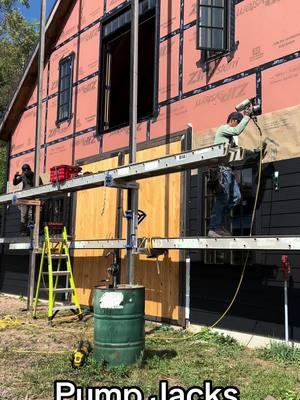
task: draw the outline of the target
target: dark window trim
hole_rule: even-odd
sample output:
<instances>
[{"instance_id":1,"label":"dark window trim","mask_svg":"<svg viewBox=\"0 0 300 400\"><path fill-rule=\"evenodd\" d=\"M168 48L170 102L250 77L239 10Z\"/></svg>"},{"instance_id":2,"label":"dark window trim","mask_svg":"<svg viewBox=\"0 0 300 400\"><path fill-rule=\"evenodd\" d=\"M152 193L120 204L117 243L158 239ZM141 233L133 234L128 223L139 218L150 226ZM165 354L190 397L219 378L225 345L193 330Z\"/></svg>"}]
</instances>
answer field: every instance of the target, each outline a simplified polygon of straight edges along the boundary
<instances>
[{"instance_id":1,"label":"dark window trim","mask_svg":"<svg viewBox=\"0 0 300 400\"><path fill-rule=\"evenodd\" d=\"M237 254L244 252L244 250L203 250L202 255L202 260L204 264L211 265L242 265L243 262L236 262ZM202 217L201 226L201 236L207 236L207 229L212 209L208 215L207 210L207 202L209 198L213 199L213 203L215 200L215 195L208 193L207 186L207 177L208 169L199 169L197 174L201 174L201 199L202 206L201 213ZM250 159L245 162L235 162L232 170L240 173L244 170L250 169L252 172L252 179L253 187L256 191L257 186L256 177L256 173L257 163L255 159L251 160ZM256 263L257 252L251 251L249 260L248 261L248 265L252 265ZM256 217L253 227L253 235L257 231L258 217ZM243 191L240 183L240 189L243 197ZM241 218L245 217L242 210ZM236 207L240 207L243 205L241 204ZM231 216L232 220L236 217ZM250 215L252 216L253 209Z\"/></svg>"},{"instance_id":2,"label":"dark window trim","mask_svg":"<svg viewBox=\"0 0 300 400\"><path fill-rule=\"evenodd\" d=\"M218 51L223 52L228 50L229 41L228 39L229 35L228 35L230 27L230 7L228 7L229 2L231 2L231 0L224 0L224 7L222 6L207 5L203 4L200 5L201 0L197 0L197 36L197 49L203 50L207 50ZM223 31L224 39L224 46L226 46L226 48L219 49L215 49L211 47L204 47L200 45L200 36L198 32L200 28L205 28L213 30L215 29L221 31ZM200 23L200 6L209 9L215 9L224 10L224 20L223 18L224 27L208 26L201 24Z\"/></svg>"},{"instance_id":3,"label":"dark window trim","mask_svg":"<svg viewBox=\"0 0 300 400\"><path fill-rule=\"evenodd\" d=\"M200 47L199 38L199 32L198 34L200 15L199 16L200 6L200 1L202 0L197 0L197 6L196 29L196 48L201 51L201 64L204 70L206 69L208 63L218 60L226 56L229 60L229 62L232 58L234 53L237 48L238 44L235 40L235 10L236 0L227 0L227 7L225 7L227 26L225 27L226 31L227 48L223 51L221 50L215 51L215 54L209 55L210 51L214 52L212 49L210 50ZM218 6L213 8L219 8Z\"/></svg>"},{"instance_id":4,"label":"dark window trim","mask_svg":"<svg viewBox=\"0 0 300 400\"><path fill-rule=\"evenodd\" d=\"M156 14L155 29L155 54L154 77L153 108L153 112L150 118L157 118L159 113L159 74L160 52L160 28L161 6L161 0L157 0L156 5L155 16Z\"/></svg>"},{"instance_id":5,"label":"dark window trim","mask_svg":"<svg viewBox=\"0 0 300 400\"><path fill-rule=\"evenodd\" d=\"M121 15L131 10L131 0L128 0L122 7L114 9L112 12L105 16L105 14L101 20L101 27L102 27L117 18ZM156 0L156 11L158 4L160 7L160 1L162 0ZM102 38L106 38L112 34L110 33L105 36L104 32ZM124 25L122 26L130 26L131 24L132 23L128 23ZM149 10L143 13L143 15L146 15L149 11ZM140 4L144 0L139 0ZM155 7L151 8L154 9L154 8Z\"/></svg>"},{"instance_id":6,"label":"dark window trim","mask_svg":"<svg viewBox=\"0 0 300 400\"><path fill-rule=\"evenodd\" d=\"M105 103L102 95L105 91L105 80L102 72L105 71L105 67L106 53L103 45L104 35L104 25L115 18L127 11L131 8L131 1L129 1L127 5L107 16L102 19L101 23L101 27L99 30L100 37L99 52L100 55L99 60L99 71L102 71L98 78L98 83L101 82L98 85L97 108L97 120L95 136L100 136L120 129L128 127L128 124L121 124L120 126L105 130L103 122L104 118L104 109ZM161 0L157 0L155 10L155 41L156 39L155 48L154 75L154 87L153 110L151 114L147 116L138 119L138 124L157 117L159 112L159 103L158 99L159 95L159 60L160 38L160 14Z\"/></svg>"},{"instance_id":7,"label":"dark window trim","mask_svg":"<svg viewBox=\"0 0 300 400\"><path fill-rule=\"evenodd\" d=\"M74 72L74 67L75 53L73 52L59 61L59 77L58 81L59 85L58 89L57 108L57 116L56 125L58 125L63 122L71 120L73 116L72 110L73 102L73 94ZM60 106L61 90L61 68L63 64L67 62L68 61L70 61L70 86L69 91L70 89L68 113L67 117L61 118L60 117L60 110L61 104Z\"/></svg>"}]
</instances>

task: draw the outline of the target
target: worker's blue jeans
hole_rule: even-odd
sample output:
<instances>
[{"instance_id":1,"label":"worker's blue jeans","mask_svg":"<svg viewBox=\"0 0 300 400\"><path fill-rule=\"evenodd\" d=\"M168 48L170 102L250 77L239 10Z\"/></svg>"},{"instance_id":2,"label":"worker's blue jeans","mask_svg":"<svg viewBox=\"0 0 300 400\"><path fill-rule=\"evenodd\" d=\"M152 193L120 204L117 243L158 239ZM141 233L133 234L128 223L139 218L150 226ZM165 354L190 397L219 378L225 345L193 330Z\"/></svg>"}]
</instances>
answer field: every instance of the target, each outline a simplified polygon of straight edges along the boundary
<instances>
[{"instance_id":1,"label":"worker's blue jeans","mask_svg":"<svg viewBox=\"0 0 300 400\"><path fill-rule=\"evenodd\" d=\"M229 215L230 211L239 203L241 199L241 195L239 186L232 171L230 167L221 167L222 175L222 181L223 191L217 194L214 206L212 212L210 220L210 224L209 229L215 231L219 229L224 225L226 216Z\"/></svg>"}]
</instances>

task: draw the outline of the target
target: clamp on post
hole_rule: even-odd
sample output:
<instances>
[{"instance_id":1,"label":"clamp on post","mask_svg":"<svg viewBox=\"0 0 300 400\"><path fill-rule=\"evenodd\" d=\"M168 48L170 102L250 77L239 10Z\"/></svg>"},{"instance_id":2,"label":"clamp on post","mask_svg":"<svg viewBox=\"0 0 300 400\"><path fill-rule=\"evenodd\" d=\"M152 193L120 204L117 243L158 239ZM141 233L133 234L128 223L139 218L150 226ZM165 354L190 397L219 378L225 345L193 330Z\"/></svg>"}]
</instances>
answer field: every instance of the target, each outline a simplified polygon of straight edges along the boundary
<instances>
[{"instance_id":1,"label":"clamp on post","mask_svg":"<svg viewBox=\"0 0 300 400\"><path fill-rule=\"evenodd\" d=\"M128 220L132 220L133 218L133 210L126 210L125 213L125 218Z\"/></svg>"},{"instance_id":2,"label":"clamp on post","mask_svg":"<svg viewBox=\"0 0 300 400\"><path fill-rule=\"evenodd\" d=\"M136 236L135 235L131 235L130 238L125 247L127 248L125 249L133 249L137 248L136 240Z\"/></svg>"},{"instance_id":3,"label":"clamp on post","mask_svg":"<svg viewBox=\"0 0 300 400\"><path fill-rule=\"evenodd\" d=\"M137 248L138 248L136 235L135 234L131 234L129 239L125 246L125 247L127 250L131 250L133 249L135 254L138 254Z\"/></svg>"},{"instance_id":4,"label":"clamp on post","mask_svg":"<svg viewBox=\"0 0 300 400\"><path fill-rule=\"evenodd\" d=\"M111 174L107 172L105 175L104 186L112 187L113 183L113 178Z\"/></svg>"},{"instance_id":5,"label":"clamp on post","mask_svg":"<svg viewBox=\"0 0 300 400\"><path fill-rule=\"evenodd\" d=\"M110 172L106 172L105 175L104 182L104 186L113 188L122 189L131 189L136 190L140 187L139 186L137 183L133 182L125 182L118 179L114 179L112 174Z\"/></svg>"}]
</instances>

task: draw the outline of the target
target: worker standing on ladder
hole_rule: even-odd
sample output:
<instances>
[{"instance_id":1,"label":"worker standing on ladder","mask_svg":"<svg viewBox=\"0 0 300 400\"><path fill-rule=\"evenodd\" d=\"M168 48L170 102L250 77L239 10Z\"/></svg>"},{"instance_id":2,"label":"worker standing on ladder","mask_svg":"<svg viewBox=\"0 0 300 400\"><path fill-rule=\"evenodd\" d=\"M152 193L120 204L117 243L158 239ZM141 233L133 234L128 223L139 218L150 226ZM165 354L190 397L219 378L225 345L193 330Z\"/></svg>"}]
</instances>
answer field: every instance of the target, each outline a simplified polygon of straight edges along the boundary
<instances>
[{"instance_id":1,"label":"worker standing on ladder","mask_svg":"<svg viewBox=\"0 0 300 400\"><path fill-rule=\"evenodd\" d=\"M15 186L22 183L22 189L24 190L32 188L34 185L34 174L31 168L27 163L22 166L22 173L17 172L14 177L13 182ZM28 233L28 224L32 222L33 218L33 209L31 205L19 205L18 207L20 211L20 215L21 219L20 224L20 231L22 236L26 236Z\"/></svg>"},{"instance_id":2,"label":"worker standing on ladder","mask_svg":"<svg viewBox=\"0 0 300 400\"><path fill-rule=\"evenodd\" d=\"M230 165L220 165L214 170L214 177L210 176L209 179L209 183L212 183L212 189L216 196L215 203L211 215L208 236L211 237L216 237L231 236L231 234L224 226L226 217L230 214L231 210L240 202L241 198L240 188L236 180ZM252 109L250 107L244 111L244 115L239 112L233 112L228 116L227 123L218 128L216 134L214 144L228 144L233 147L237 146L235 139L237 137L243 132L250 120Z\"/></svg>"}]
</instances>

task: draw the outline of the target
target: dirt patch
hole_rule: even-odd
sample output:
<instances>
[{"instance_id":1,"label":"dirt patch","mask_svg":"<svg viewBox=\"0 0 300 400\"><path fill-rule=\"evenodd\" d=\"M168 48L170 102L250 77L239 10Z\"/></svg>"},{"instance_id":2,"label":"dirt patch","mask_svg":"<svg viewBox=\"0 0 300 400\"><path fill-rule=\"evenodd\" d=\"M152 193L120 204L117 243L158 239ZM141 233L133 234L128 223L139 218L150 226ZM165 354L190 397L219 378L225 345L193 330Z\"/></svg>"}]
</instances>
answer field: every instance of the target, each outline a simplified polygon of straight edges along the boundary
<instances>
[{"instance_id":1,"label":"dirt patch","mask_svg":"<svg viewBox=\"0 0 300 400\"><path fill-rule=\"evenodd\" d=\"M14 315L12 316L22 315L22 314L26 313L26 301L23 299L19 299L12 297L8 296L0 295L0 316L1 318L8 315Z\"/></svg>"},{"instance_id":2,"label":"dirt patch","mask_svg":"<svg viewBox=\"0 0 300 400\"><path fill-rule=\"evenodd\" d=\"M235 385L240 389L243 400L264 399L270 394L276 399L286 400L294 397L287 397L287 393L296 393L300 390L296 364L292 363L281 364L274 361L265 361L260 359L255 352L241 348L230 342L216 344L216 334L205 332L205 343L199 342L197 338L187 332L176 331L165 325L146 324L146 345L142 364L134 366L121 366L115 369L106 369L103 363L97 362L91 353L85 366L79 370L72 368L69 357L81 339L93 341L93 316L89 313L81 322L65 313L64 319L56 318L52 326L48 326L46 306L39 314L36 321L25 310L26 302L22 299L0 296L0 400L53 400L53 389L55 380L69 380L75 382L77 386L85 387L118 386L137 386L141 388L146 397L158 394L158 382L162 379L167 380L170 386L180 386L188 388L197 385L208 379L221 386Z\"/></svg>"},{"instance_id":3,"label":"dirt patch","mask_svg":"<svg viewBox=\"0 0 300 400\"><path fill-rule=\"evenodd\" d=\"M75 343L84 338L92 339L92 331L91 324L86 317L84 322L78 321L77 317L68 314L58 318L53 321L53 326L49 326L46 313L47 307L41 307L39 313L41 317L37 319L33 319L30 313L26 312L26 304L23 300L4 296L0 296L0 349L19 350L49 352L71 350Z\"/></svg>"},{"instance_id":4,"label":"dirt patch","mask_svg":"<svg viewBox=\"0 0 300 400\"><path fill-rule=\"evenodd\" d=\"M80 321L75 317L67 313L53 321L53 326L49 326L47 316L47 307L40 308L39 312L40 318L36 319L32 318L31 313L26 312L26 300L0 295L0 356L2 361L0 364L0 399L3 400L23 399L32 400L37 398L32 396L22 397L27 384L21 377L36 363L39 358L56 355L67 359L81 339L93 341L93 333L92 318L86 314L84 321ZM23 387L23 393L19 398L18 391Z\"/></svg>"}]
</instances>

